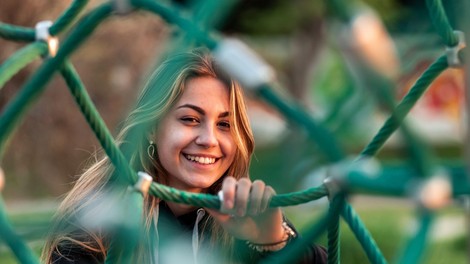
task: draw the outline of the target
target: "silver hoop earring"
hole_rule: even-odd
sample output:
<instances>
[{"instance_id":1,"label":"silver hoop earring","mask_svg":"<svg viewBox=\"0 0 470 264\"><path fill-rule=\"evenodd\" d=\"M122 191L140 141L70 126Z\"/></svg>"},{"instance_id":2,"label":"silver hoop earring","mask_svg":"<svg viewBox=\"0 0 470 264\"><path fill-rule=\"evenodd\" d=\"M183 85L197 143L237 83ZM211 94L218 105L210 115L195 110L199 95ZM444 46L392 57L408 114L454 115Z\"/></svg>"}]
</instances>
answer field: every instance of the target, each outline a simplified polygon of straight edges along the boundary
<instances>
[{"instance_id":1,"label":"silver hoop earring","mask_svg":"<svg viewBox=\"0 0 470 264\"><path fill-rule=\"evenodd\" d=\"M150 158L150 159L155 160L155 154L156 146L153 141L149 141L149 145L147 149L147 153Z\"/></svg>"}]
</instances>

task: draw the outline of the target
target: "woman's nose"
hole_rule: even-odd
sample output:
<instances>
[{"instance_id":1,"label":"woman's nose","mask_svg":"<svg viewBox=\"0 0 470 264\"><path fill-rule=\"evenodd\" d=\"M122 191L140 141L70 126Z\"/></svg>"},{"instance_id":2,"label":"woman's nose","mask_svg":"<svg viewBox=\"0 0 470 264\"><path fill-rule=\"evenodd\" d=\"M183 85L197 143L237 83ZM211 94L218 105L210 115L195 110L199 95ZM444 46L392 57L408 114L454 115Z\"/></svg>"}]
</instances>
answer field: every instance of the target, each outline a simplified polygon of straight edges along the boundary
<instances>
[{"instance_id":1,"label":"woman's nose","mask_svg":"<svg viewBox=\"0 0 470 264\"><path fill-rule=\"evenodd\" d=\"M218 142L216 129L211 126L207 125L208 126L201 127L199 134L196 139L195 143L206 148L208 148L213 147L218 145Z\"/></svg>"}]
</instances>

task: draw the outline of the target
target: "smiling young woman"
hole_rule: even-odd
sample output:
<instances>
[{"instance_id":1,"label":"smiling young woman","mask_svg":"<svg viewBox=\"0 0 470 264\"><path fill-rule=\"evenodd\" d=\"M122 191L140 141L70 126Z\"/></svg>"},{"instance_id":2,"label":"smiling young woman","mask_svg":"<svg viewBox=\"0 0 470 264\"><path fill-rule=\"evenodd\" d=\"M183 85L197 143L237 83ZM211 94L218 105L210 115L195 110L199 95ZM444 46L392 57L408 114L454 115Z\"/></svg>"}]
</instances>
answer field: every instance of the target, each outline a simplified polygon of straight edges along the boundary
<instances>
[{"instance_id":1,"label":"smiling young woman","mask_svg":"<svg viewBox=\"0 0 470 264\"><path fill-rule=\"evenodd\" d=\"M248 175L250 160L255 145L247 114L242 91L240 85L222 72L205 50L194 51L173 56L164 62L153 74L141 93L136 106L125 121L116 141L135 171L144 171L151 175L156 182L189 192L217 194L224 198L219 211L162 201L152 196L146 196L144 208L145 241L141 242L134 263L165 263L194 262L203 259L206 264L211 258L214 263L254 263L272 252L281 250L299 235L287 221L279 208L268 208L269 201L276 192L262 181L251 181ZM47 263L104 263L109 245L109 239L103 227L91 227L82 221L72 221L90 212L90 208L102 199L109 182L115 172L107 157L104 156L85 171L61 204L56 217L56 223L43 250L43 260ZM306 263L326 263L326 253L324 248L313 245L300 261ZM180 254L187 245L193 254Z\"/></svg>"}]
</instances>

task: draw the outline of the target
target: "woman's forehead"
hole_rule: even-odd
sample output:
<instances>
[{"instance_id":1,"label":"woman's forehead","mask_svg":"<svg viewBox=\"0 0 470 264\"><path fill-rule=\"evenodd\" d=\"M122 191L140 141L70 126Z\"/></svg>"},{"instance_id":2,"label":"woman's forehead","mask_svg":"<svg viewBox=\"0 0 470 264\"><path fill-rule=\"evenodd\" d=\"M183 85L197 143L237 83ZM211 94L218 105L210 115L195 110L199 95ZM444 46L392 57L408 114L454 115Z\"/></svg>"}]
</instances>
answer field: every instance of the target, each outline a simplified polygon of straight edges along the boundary
<instances>
[{"instance_id":1,"label":"woman's forehead","mask_svg":"<svg viewBox=\"0 0 470 264\"><path fill-rule=\"evenodd\" d=\"M177 108L183 105L189 104L194 105L201 107L220 108L224 108L223 111L228 111L230 103L229 98L229 90L227 86L219 80L215 78L211 77L200 77L191 79L186 85L183 93L177 102L175 106Z\"/></svg>"}]
</instances>

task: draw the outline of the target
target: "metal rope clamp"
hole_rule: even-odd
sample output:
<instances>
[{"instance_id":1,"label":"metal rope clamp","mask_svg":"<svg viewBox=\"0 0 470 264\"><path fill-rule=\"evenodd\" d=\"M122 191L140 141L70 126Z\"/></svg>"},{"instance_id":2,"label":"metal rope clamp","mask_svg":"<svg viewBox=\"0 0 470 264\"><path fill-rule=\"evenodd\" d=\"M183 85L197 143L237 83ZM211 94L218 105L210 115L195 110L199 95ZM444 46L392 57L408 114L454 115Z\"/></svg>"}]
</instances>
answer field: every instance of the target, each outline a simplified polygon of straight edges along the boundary
<instances>
[{"instance_id":1,"label":"metal rope clamp","mask_svg":"<svg viewBox=\"0 0 470 264\"><path fill-rule=\"evenodd\" d=\"M136 183L134 185L134 190L141 192L144 195L142 196L146 196L147 195L152 182L153 182L153 178L148 174L144 172L138 172L138 179Z\"/></svg>"},{"instance_id":2,"label":"metal rope clamp","mask_svg":"<svg viewBox=\"0 0 470 264\"><path fill-rule=\"evenodd\" d=\"M337 163L327 167L326 170L326 177L323 181L323 183L326 188L328 192L328 199L331 200L339 193L342 191L345 183L344 178L347 173L347 169L348 165L346 164L350 164L350 163L349 159L348 161L342 162Z\"/></svg>"},{"instance_id":3,"label":"metal rope clamp","mask_svg":"<svg viewBox=\"0 0 470 264\"><path fill-rule=\"evenodd\" d=\"M379 162L375 158L371 157L360 157L355 159L351 158L348 158L342 161L327 168L327 177L323 182L328 192L328 197L330 200L340 192L345 190L350 184L349 179L350 176L358 173L364 177L371 178L375 178L379 173L381 169Z\"/></svg>"},{"instance_id":4,"label":"metal rope clamp","mask_svg":"<svg viewBox=\"0 0 470 264\"><path fill-rule=\"evenodd\" d=\"M37 41L43 41L47 43L48 47L49 55L53 58L56 54L58 49L59 43L59 41L57 37L55 37L51 36L49 30L53 23L52 21L41 21L36 24L35 29L35 36Z\"/></svg>"},{"instance_id":5,"label":"metal rope clamp","mask_svg":"<svg viewBox=\"0 0 470 264\"><path fill-rule=\"evenodd\" d=\"M462 65L462 63L458 56L459 51L466 47L465 36L463 32L461 31L454 31L454 33L457 37L458 38L458 42L455 46L451 47L446 47L446 51L447 61L449 66L454 68L463 66Z\"/></svg>"},{"instance_id":6,"label":"metal rope clamp","mask_svg":"<svg viewBox=\"0 0 470 264\"><path fill-rule=\"evenodd\" d=\"M342 190L341 184L342 186L342 182L337 178L339 177L332 176L328 176L328 177L324 179L323 183L326 188L328 192L328 200L332 201L331 200Z\"/></svg>"},{"instance_id":7,"label":"metal rope clamp","mask_svg":"<svg viewBox=\"0 0 470 264\"><path fill-rule=\"evenodd\" d=\"M237 80L246 88L254 89L258 88L262 85L272 82L275 78L274 70L259 56L245 44L240 40L232 38L226 38L219 43L213 54L217 62L224 70L226 72L232 76Z\"/></svg>"},{"instance_id":8,"label":"metal rope clamp","mask_svg":"<svg viewBox=\"0 0 470 264\"><path fill-rule=\"evenodd\" d=\"M113 3L115 13L119 15L126 15L132 12L134 9L131 3L130 4L130 0L114 0Z\"/></svg>"}]
</instances>

